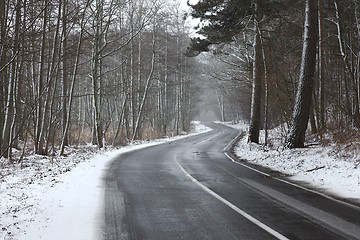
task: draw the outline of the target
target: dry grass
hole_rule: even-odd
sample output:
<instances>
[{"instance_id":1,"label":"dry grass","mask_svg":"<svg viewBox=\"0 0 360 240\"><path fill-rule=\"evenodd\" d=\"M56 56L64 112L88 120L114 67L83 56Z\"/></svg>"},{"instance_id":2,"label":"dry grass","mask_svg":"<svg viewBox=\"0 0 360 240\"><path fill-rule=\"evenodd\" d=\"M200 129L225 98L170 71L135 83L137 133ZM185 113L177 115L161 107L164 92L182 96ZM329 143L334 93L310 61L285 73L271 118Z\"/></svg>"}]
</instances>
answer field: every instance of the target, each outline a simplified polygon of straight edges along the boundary
<instances>
[{"instance_id":1,"label":"dry grass","mask_svg":"<svg viewBox=\"0 0 360 240\"><path fill-rule=\"evenodd\" d=\"M349 129L345 130L337 130L329 131L325 136L327 137L322 140L322 144L327 145L327 146L332 145L333 149L332 154L333 154L340 158L348 161L352 161L359 162L360 160L360 132L355 129Z\"/></svg>"}]
</instances>

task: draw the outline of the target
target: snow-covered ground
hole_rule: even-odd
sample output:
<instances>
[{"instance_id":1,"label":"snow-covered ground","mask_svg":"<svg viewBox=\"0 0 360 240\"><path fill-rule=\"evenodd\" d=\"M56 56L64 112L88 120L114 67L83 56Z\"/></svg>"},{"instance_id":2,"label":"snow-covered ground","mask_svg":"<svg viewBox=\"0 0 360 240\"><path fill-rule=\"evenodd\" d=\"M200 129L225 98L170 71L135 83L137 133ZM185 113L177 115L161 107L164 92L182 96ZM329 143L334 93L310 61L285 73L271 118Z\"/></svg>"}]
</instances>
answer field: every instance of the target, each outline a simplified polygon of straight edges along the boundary
<instances>
[{"instance_id":1,"label":"snow-covered ground","mask_svg":"<svg viewBox=\"0 0 360 240\"><path fill-rule=\"evenodd\" d=\"M259 165L290 175L290 179L297 181L305 182L315 188L330 194L360 202L360 143L352 142L350 146L356 146L351 149L348 148L349 145L328 144L324 146L317 144L309 144L308 148L298 149L283 149L281 141L281 132L278 128L269 132L272 147L266 149L261 145L247 143L246 136L239 142L235 149L236 155L240 158L254 164ZM247 131L248 125L240 123L235 125L227 124L243 131ZM264 139L264 133L261 131L261 138Z\"/></svg>"},{"instance_id":2,"label":"snow-covered ground","mask_svg":"<svg viewBox=\"0 0 360 240\"><path fill-rule=\"evenodd\" d=\"M54 240L100 240L102 215L101 214L103 194L102 178L107 167L114 157L122 153L171 141L211 130L198 122L193 122L192 134L133 145L117 149L99 150L91 146L86 146L79 148L68 148L68 157L47 157L34 155L26 157L22 164L0 166L0 240L33 240L37 239ZM0 159L0 164L7 160Z\"/></svg>"}]
</instances>

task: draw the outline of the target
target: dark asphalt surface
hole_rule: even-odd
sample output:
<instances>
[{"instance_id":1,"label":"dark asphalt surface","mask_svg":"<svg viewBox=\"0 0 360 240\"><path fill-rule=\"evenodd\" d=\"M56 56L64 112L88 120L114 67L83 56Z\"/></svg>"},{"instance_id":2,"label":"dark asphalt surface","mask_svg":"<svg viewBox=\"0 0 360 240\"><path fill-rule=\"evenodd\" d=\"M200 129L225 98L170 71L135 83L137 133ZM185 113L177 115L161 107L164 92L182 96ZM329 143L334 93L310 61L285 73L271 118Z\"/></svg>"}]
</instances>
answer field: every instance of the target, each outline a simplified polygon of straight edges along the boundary
<instances>
[{"instance_id":1,"label":"dark asphalt surface","mask_svg":"<svg viewBox=\"0 0 360 240\"><path fill-rule=\"evenodd\" d=\"M319 195L266 176L231 161L223 152L228 143L239 134L236 130L217 124L209 124L214 131L169 143L127 153L119 156L111 165L106 176L105 203L104 240L136 239L141 240L212 239L216 240L249 239L360 239L360 212L359 208L340 203Z\"/></svg>"}]
</instances>

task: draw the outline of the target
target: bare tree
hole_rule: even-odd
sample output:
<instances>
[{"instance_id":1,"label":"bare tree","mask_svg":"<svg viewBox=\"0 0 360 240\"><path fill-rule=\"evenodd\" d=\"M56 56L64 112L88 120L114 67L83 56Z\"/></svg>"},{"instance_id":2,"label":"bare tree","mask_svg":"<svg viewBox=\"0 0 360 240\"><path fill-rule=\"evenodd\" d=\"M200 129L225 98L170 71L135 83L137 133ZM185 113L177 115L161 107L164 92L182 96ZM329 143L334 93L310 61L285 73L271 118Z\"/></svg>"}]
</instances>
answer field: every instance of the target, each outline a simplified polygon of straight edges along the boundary
<instances>
[{"instance_id":1,"label":"bare tree","mask_svg":"<svg viewBox=\"0 0 360 240\"><path fill-rule=\"evenodd\" d=\"M64 124L63 128L63 132L61 141L60 150L60 155L64 155L65 146L68 145L68 133L70 126L71 114L72 104L74 99L75 83L77 78L80 59L81 49L83 42L83 38L86 20L85 18L86 14L86 12L89 6L89 1L84 8L82 13L81 15L80 28L80 32L77 44L76 54L74 67L73 71L72 76L68 101L63 103L64 109L63 111L65 111L63 117L65 117L63 124ZM66 74L66 68L63 69L65 76ZM67 60L66 56L63 61ZM66 28L65 27L64 32L66 32Z\"/></svg>"},{"instance_id":2,"label":"bare tree","mask_svg":"<svg viewBox=\"0 0 360 240\"><path fill-rule=\"evenodd\" d=\"M54 154L59 151L62 156L67 145L91 140L91 134L94 133L94 143L100 147L104 145L104 137L113 136L112 141L124 143L126 139L120 139L127 128L129 140L146 137L154 137L160 130L167 134L172 125L178 124L179 133L189 125L191 103L189 74L185 70L189 67L187 59L181 56L188 36L181 25L181 31L174 31L182 14L173 17L162 2L157 0L127 1L113 1L95 0L73 1L63 0L55 2L47 0L13 1L0 1L0 143L1 156L11 156L11 147L23 147L24 154L27 146L34 146L36 154ZM151 110L157 108L159 114ZM178 116L176 110L182 111Z\"/></svg>"},{"instance_id":3,"label":"bare tree","mask_svg":"<svg viewBox=\"0 0 360 240\"><path fill-rule=\"evenodd\" d=\"M156 39L155 34L156 36L155 25L154 27L153 33L152 48L152 53L151 64L151 68L146 81L144 90L143 95L141 99L137 116L134 128L133 136L132 137L132 141L134 141L138 133L138 131L140 127L140 122L143 115L144 107L144 105L147 99L149 92L151 81L153 77L155 65L156 54L155 49Z\"/></svg>"}]
</instances>

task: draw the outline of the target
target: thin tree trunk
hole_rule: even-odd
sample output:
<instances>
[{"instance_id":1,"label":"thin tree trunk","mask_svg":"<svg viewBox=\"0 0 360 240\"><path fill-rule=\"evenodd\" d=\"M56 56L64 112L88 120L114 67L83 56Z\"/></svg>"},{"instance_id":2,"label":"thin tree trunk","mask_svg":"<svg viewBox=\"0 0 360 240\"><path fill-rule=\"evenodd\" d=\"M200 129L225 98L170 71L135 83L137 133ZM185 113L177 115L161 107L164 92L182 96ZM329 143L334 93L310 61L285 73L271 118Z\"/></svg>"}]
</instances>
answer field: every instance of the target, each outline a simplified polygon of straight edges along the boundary
<instances>
[{"instance_id":1,"label":"thin tree trunk","mask_svg":"<svg viewBox=\"0 0 360 240\"><path fill-rule=\"evenodd\" d=\"M134 71L135 63L135 47L134 40L135 39L130 36L131 40L130 41L130 100L130 106L131 122L130 120L131 125L131 129L132 129L131 133L133 136L135 131L136 113L136 108L137 110L136 103L136 97L135 88L136 90L135 81L135 75ZM130 22L131 32L134 32L134 10L132 10L136 7L132 4L131 14L130 17Z\"/></svg>"},{"instance_id":2,"label":"thin tree trunk","mask_svg":"<svg viewBox=\"0 0 360 240\"><path fill-rule=\"evenodd\" d=\"M155 40L156 42L155 33L155 28L154 30L153 37L152 50L152 54L151 69L145 84L144 94L143 94L139 108L139 112L138 112L135 124L134 131L132 138L132 142L136 139L138 132L139 127L140 129L140 121L142 117L143 113L144 106L147 99L148 94L152 77L154 72L156 55L155 52Z\"/></svg>"},{"instance_id":3,"label":"thin tree trunk","mask_svg":"<svg viewBox=\"0 0 360 240\"><path fill-rule=\"evenodd\" d=\"M103 5L102 0L97 0L96 3L97 9L96 14L96 18L95 22L96 22L94 38L92 58L92 85L93 101L93 105L94 127L93 125L94 132L94 136L93 143L96 144L99 148L103 148L103 126L100 107L101 105L101 78L101 60L102 56L101 52L103 37L103 31L102 27L103 23Z\"/></svg>"},{"instance_id":4,"label":"thin tree trunk","mask_svg":"<svg viewBox=\"0 0 360 240\"><path fill-rule=\"evenodd\" d=\"M44 134L44 138L46 139L45 146L45 153L49 153L49 145L55 143L55 129L56 115L55 118L52 109L55 109L55 105L57 102L55 101L57 94L57 89L59 74L59 63L60 65L59 59L61 58L62 48L60 39L65 37L65 33L60 31L61 21L63 12L63 0L60 0L58 7L58 11L59 13L57 19L55 32L54 33L52 46L49 49L49 59L51 59L48 64L48 71L47 78L48 92L46 102L46 108L44 116L44 120L43 122L47 129L46 130ZM45 120L47 121L45 125ZM52 140L49 139L52 137ZM53 150L54 152L54 145Z\"/></svg>"},{"instance_id":5,"label":"thin tree trunk","mask_svg":"<svg viewBox=\"0 0 360 240\"><path fill-rule=\"evenodd\" d=\"M266 61L266 57L265 53L264 44L261 32L260 33L260 37L262 53L264 80L264 90L265 94L264 112L264 130L265 134L264 139L264 144L265 146L268 145L268 137L269 117L269 93L268 74L267 76L268 72Z\"/></svg>"},{"instance_id":6,"label":"thin tree trunk","mask_svg":"<svg viewBox=\"0 0 360 240\"><path fill-rule=\"evenodd\" d=\"M0 119L0 136L1 140L0 145L0 155L7 147L5 142L7 141L3 138L3 127L5 124L5 114L4 110L6 105L6 98L3 96L6 96L5 85L6 73L4 69L5 69L6 61L6 50L5 48L6 34L7 18L5 1L3 0L4 1L0 1L0 80L1 78L0 85Z\"/></svg>"},{"instance_id":7,"label":"thin tree trunk","mask_svg":"<svg viewBox=\"0 0 360 240\"><path fill-rule=\"evenodd\" d=\"M259 25L258 20L259 16L258 15L258 0L255 0L255 10L254 31L254 42L253 47L254 51L253 74L252 94L251 107L250 125L249 130L249 135L248 137L250 142L259 143L259 136L261 124L261 107L262 91L263 63L262 56L261 37Z\"/></svg>"},{"instance_id":8,"label":"thin tree trunk","mask_svg":"<svg viewBox=\"0 0 360 240\"><path fill-rule=\"evenodd\" d=\"M35 152L41 155L45 154L43 134L44 133L43 129L44 107L45 107L43 102L42 97L45 85L44 82L45 70L44 72L45 62L46 40L47 39L46 35L46 31L48 18L48 0L44 0L45 8L43 14L42 33L41 46L40 63L38 73L39 77L38 78L37 90L38 106L36 118L35 139Z\"/></svg>"},{"instance_id":9,"label":"thin tree trunk","mask_svg":"<svg viewBox=\"0 0 360 240\"><path fill-rule=\"evenodd\" d=\"M62 31L63 31L62 36L62 48L63 52L62 59L62 139L61 144L68 145L68 133L67 135L68 129L66 129L66 128L68 124L67 121L68 120L67 113L68 115L67 102L71 100L67 100L68 90L68 62L67 39L68 23L67 16L68 12L67 10L68 6L68 2L67 0L60 0L61 3L63 1L62 12L62 24L63 28ZM81 31L80 35L82 36L83 27L82 26L80 31ZM59 154L62 155L63 153L62 147ZM78 61L78 54L80 53L76 52L77 56L76 57ZM75 68L77 67L75 64Z\"/></svg>"},{"instance_id":10,"label":"thin tree trunk","mask_svg":"<svg viewBox=\"0 0 360 240\"><path fill-rule=\"evenodd\" d=\"M168 100L168 88L169 70L169 46L168 35L166 35L166 43L165 52L166 56L165 57L165 67L164 86L164 91L163 116L163 123L162 130L164 135L168 134L167 133L167 129L168 113L168 107L169 109ZM167 27L166 30L167 32Z\"/></svg>"},{"instance_id":11,"label":"thin tree trunk","mask_svg":"<svg viewBox=\"0 0 360 240\"><path fill-rule=\"evenodd\" d=\"M337 35L339 46L339 50L343 60L345 66L348 73L351 78L351 83L349 84L346 78L345 80L346 88L352 88L348 95L352 95L352 102L351 104L349 99L348 109L348 113L351 117L352 125L355 127L359 128L360 126L360 113L359 102L357 94L357 87L353 85L355 85L356 80L353 68L348 60L348 58L343 41L342 33L340 23L340 17L339 10L337 2L337 0L334 0L334 4L336 20L335 24L337 29ZM349 90L351 89L346 89Z\"/></svg>"},{"instance_id":12,"label":"thin tree trunk","mask_svg":"<svg viewBox=\"0 0 360 240\"><path fill-rule=\"evenodd\" d=\"M17 95L16 97L17 89L17 84L19 76L19 56L17 53L20 48L20 41L19 37L21 14L21 7L20 2L21 1L17 0L15 7L15 28L13 44L13 54L15 55L15 59L11 63L9 75L8 84L7 98L5 110L5 116L2 134L2 139L4 147L6 148L4 153L1 154L11 160L13 143L14 141L13 137L17 134L15 133L16 111L16 107Z\"/></svg>"},{"instance_id":13,"label":"thin tree trunk","mask_svg":"<svg viewBox=\"0 0 360 240\"><path fill-rule=\"evenodd\" d=\"M127 98L128 98L128 94L125 94L125 95L121 108L121 112L119 118L119 120L115 135L114 136L112 145L114 146L118 137L120 133L121 127L123 124L126 108Z\"/></svg>"},{"instance_id":14,"label":"thin tree trunk","mask_svg":"<svg viewBox=\"0 0 360 240\"><path fill-rule=\"evenodd\" d=\"M85 21L85 14L87 9L89 5L89 3L88 2L83 11L83 12L81 20L81 25L80 23L81 29L80 34L78 40L76 54L75 62L72 77L69 96L68 101L68 103L65 102L66 106L66 111L65 115L66 117L63 130L62 138L60 148L60 155L64 155L65 146L68 145L68 132L70 127L71 113L72 105L74 97L75 86L78 70L80 58L80 53L83 40L84 29Z\"/></svg>"},{"instance_id":15,"label":"thin tree trunk","mask_svg":"<svg viewBox=\"0 0 360 240\"><path fill-rule=\"evenodd\" d=\"M324 19L325 21L324 14L324 0L318 0L319 22L319 58L318 56L319 62L319 115L319 125L320 135L322 138L322 132L326 130L325 108L325 61L324 40L324 24L325 26Z\"/></svg>"},{"instance_id":16,"label":"thin tree trunk","mask_svg":"<svg viewBox=\"0 0 360 240\"><path fill-rule=\"evenodd\" d=\"M356 103L359 108L360 106L360 50L358 50L356 58L356 69L355 84L355 88L354 90L356 95L357 101ZM355 14L357 30L357 45L359 48L360 44L360 18L359 14L360 3L357 1L355 1ZM360 112L360 110L357 111ZM360 118L359 121L360 123Z\"/></svg>"}]
</instances>

